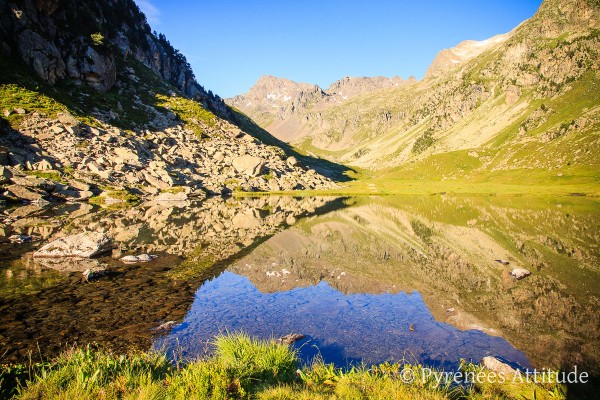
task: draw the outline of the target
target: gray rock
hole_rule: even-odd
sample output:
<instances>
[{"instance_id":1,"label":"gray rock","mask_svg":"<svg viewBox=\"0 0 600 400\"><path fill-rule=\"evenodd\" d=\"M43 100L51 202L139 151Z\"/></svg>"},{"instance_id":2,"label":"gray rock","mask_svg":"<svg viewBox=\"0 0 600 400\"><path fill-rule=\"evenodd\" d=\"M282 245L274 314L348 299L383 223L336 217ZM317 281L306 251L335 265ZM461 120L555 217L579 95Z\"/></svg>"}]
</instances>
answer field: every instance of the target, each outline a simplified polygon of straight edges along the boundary
<instances>
[{"instance_id":1,"label":"gray rock","mask_svg":"<svg viewBox=\"0 0 600 400\"><path fill-rule=\"evenodd\" d=\"M531 273L529 270L521 268L516 268L512 270L510 274L515 278L518 280L522 279L530 275Z\"/></svg>"},{"instance_id":2,"label":"gray rock","mask_svg":"<svg viewBox=\"0 0 600 400\"><path fill-rule=\"evenodd\" d=\"M249 155L243 155L233 159L232 164L236 171L242 174L253 177L260 175L261 171L264 166L264 162L261 158Z\"/></svg>"},{"instance_id":3,"label":"gray rock","mask_svg":"<svg viewBox=\"0 0 600 400\"><path fill-rule=\"evenodd\" d=\"M286 159L286 161L287 165L293 168L294 167L300 166L299 162L298 161L295 157L291 156Z\"/></svg>"},{"instance_id":4,"label":"gray rock","mask_svg":"<svg viewBox=\"0 0 600 400\"><path fill-rule=\"evenodd\" d=\"M172 201L177 202L182 201L186 201L188 198L187 194L183 191L177 193L165 192L161 193L153 200L158 201Z\"/></svg>"},{"instance_id":5,"label":"gray rock","mask_svg":"<svg viewBox=\"0 0 600 400\"><path fill-rule=\"evenodd\" d=\"M69 59L69 74L71 77L78 78L84 81L95 89L101 92L106 92L112 88L116 81L116 68L112 54L101 54L90 46L88 46L83 57L79 57L76 61L72 58Z\"/></svg>"},{"instance_id":6,"label":"gray rock","mask_svg":"<svg viewBox=\"0 0 600 400\"><path fill-rule=\"evenodd\" d=\"M21 200L34 201L41 200L48 195L44 190L36 188L19 185L16 184L8 186L5 195L10 198L17 200Z\"/></svg>"},{"instance_id":7,"label":"gray rock","mask_svg":"<svg viewBox=\"0 0 600 400\"><path fill-rule=\"evenodd\" d=\"M483 357L483 365L489 370L497 373L502 374L506 377L507 376L512 375L517 371L508 365L509 364L504 363L495 357L491 356Z\"/></svg>"},{"instance_id":8,"label":"gray rock","mask_svg":"<svg viewBox=\"0 0 600 400\"><path fill-rule=\"evenodd\" d=\"M7 168L3 166L0 166L0 184L8 182L13 176L12 172Z\"/></svg>"},{"instance_id":9,"label":"gray rock","mask_svg":"<svg viewBox=\"0 0 600 400\"><path fill-rule=\"evenodd\" d=\"M139 255L131 255L123 257L119 260L126 264L131 264L147 262L151 261L159 256L147 254L141 254Z\"/></svg>"},{"instance_id":10,"label":"gray rock","mask_svg":"<svg viewBox=\"0 0 600 400\"><path fill-rule=\"evenodd\" d=\"M31 66L38 76L53 85L57 80L66 77L66 66L62 59L60 52L53 43L45 39L39 34L28 29L19 33L17 39L18 49L24 61Z\"/></svg>"},{"instance_id":11,"label":"gray rock","mask_svg":"<svg viewBox=\"0 0 600 400\"><path fill-rule=\"evenodd\" d=\"M91 258L105 253L111 251L112 247L112 240L103 233L87 232L69 236L55 240L45 245L34 253L34 257L70 257Z\"/></svg>"},{"instance_id":12,"label":"gray rock","mask_svg":"<svg viewBox=\"0 0 600 400\"><path fill-rule=\"evenodd\" d=\"M281 337L276 340L276 344L290 345L296 342L305 338L305 335L292 333Z\"/></svg>"},{"instance_id":13,"label":"gray rock","mask_svg":"<svg viewBox=\"0 0 600 400\"><path fill-rule=\"evenodd\" d=\"M100 278L100 277L105 275L107 271L104 267L100 266L86 269L84 272L82 272L83 279L87 282L94 279Z\"/></svg>"}]
</instances>

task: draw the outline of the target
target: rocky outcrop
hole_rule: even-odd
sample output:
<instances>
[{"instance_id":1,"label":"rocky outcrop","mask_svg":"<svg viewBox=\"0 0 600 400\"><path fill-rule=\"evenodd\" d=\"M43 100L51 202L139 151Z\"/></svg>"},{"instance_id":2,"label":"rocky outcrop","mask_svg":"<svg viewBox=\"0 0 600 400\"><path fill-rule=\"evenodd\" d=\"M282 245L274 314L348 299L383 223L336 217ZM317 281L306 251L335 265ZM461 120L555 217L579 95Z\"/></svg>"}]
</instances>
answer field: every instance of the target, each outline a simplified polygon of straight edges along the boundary
<instances>
[{"instance_id":1,"label":"rocky outcrop","mask_svg":"<svg viewBox=\"0 0 600 400\"><path fill-rule=\"evenodd\" d=\"M497 45L504 42L511 37L512 31L508 33L497 35L482 41L467 40L450 49L444 49L438 53L426 71L424 78L433 78L445 75L452 71L457 69L462 66L468 61L478 56L484 52Z\"/></svg>"},{"instance_id":2,"label":"rocky outcrop","mask_svg":"<svg viewBox=\"0 0 600 400\"><path fill-rule=\"evenodd\" d=\"M165 80L172 84L188 96L202 102L220 116L229 116L229 112L221 100L198 84L186 58L174 48L163 35L153 35L145 17L133 0L111 0L105 1L89 0L81 1L69 0L60 4L56 1L43 1L25 0L21 1L4 1L0 5L0 52L5 56L19 56L41 78L52 84L67 76L85 83L102 92L110 90L116 82L116 60L120 57L131 57L144 64Z\"/></svg>"}]
</instances>

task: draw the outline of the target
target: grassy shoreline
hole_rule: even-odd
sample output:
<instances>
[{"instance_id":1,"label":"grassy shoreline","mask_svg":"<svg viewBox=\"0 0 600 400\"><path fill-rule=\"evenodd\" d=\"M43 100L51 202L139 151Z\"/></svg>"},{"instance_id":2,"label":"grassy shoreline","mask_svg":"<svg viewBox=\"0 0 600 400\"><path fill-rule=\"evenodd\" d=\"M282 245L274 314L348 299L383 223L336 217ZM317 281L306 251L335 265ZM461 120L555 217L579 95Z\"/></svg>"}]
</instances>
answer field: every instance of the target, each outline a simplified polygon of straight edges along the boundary
<instances>
[{"instance_id":1,"label":"grassy shoreline","mask_svg":"<svg viewBox=\"0 0 600 400\"><path fill-rule=\"evenodd\" d=\"M213 356L183 364L172 364L162 352L133 353L128 355L117 355L90 347L68 350L51 362L33 365L4 366L0 374L0 398L41 399L135 398L140 399L244 399L249 398L268 399L425 399L566 399L566 386L554 383L536 384L529 382L476 382L470 385L455 385L430 375L426 377L422 374L423 366L404 363L357 367L345 371L316 359L309 365L301 365L295 350L271 341L257 340L240 333L215 338L215 352ZM492 372L479 365L462 362L461 371L488 377Z\"/></svg>"}]
</instances>

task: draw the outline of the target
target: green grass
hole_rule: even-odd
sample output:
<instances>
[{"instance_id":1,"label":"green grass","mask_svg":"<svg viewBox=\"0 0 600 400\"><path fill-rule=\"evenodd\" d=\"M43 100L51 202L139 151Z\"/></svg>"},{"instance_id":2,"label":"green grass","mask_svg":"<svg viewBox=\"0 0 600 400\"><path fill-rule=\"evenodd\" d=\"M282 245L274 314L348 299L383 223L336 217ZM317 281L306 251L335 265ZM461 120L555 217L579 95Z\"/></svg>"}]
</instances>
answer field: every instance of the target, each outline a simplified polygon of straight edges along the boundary
<instances>
[{"instance_id":1,"label":"green grass","mask_svg":"<svg viewBox=\"0 0 600 400\"><path fill-rule=\"evenodd\" d=\"M140 196L129 192L125 190L111 190L104 192L107 194L104 196L95 196L89 199L89 202L95 204L107 204L106 198L114 199L116 204L134 204L140 201Z\"/></svg>"},{"instance_id":2,"label":"green grass","mask_svg":"<svg viewBox=\"0 0 600 400\"><path fill-rule=\"evenodd\" d=\"M193 130L198 136L202 136L205 132L202 126L215 127L218 118L211 112L207 110L199 103L193 100L178 96L168 96L160 94L156 94L156 102L157 106L165 108L176 114L179 118L185 122L188 128Z\"/></svg>"},{"instance_id":3,"label":"green grass","mask_svg":"<svg viewBox=\"0 0 600 400\"><path fill-rule=\"evenodd\" d=\"M35 170L33 171L26 171L25 170L26 174L34 176L38 178L47 179L57 182L63 182L62 176L60 172L56 171L39 171Z\"/></svg>"},{"instance_id":4,"label":"green grass","mask_svg":"<svg viewBox=\"0 0 600 400\"><path fill-rule=\"evenodd\" d=\"M90 347L68 350L49 363L4 366L1 371L2 394L3 398L34 399L231 399L416 399L565 399L566 389L558 384L508 383L487 383L470 386L454 386L436 380L433 375L423 376L423 366L404 363L391 364L387 363L371 367L361 366L341 370L316 358L310 365L301 366L295 350L271 341L256 340L243 333L217 337L214 342L215 356L175 365L171 364L163 353L134 353L127 355L117 355ZM477 365L462 362L461 370L482 374L485 378L490 372ZM417 378L409 382L401 379L412 376Z\"/></svg>"},{"instance_id":5,"label":"green grass","mask_svg":"<svg viewBox=\"0 0 600 400\"><path fill-rule=\"evenodd\" d=\"M12 83L0 83L0 112L4 113L5 109L12 113L4 117L12 127L17 127L28 114L19 114L13 111L20 108L24 109L27 113L38 112L46 114L50 118L55 118L57 114L66 110L65 106L57 101L34 88L30 88Z\"/></svg>"}]
</instances>

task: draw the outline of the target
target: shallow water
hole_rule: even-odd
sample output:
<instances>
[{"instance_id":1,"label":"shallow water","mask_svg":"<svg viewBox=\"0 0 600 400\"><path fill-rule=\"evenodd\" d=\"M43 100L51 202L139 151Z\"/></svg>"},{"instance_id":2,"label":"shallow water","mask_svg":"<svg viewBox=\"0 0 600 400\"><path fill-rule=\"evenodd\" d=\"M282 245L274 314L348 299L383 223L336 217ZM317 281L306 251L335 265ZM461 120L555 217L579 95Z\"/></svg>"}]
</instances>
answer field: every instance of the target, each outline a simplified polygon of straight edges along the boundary
<instances>
[{"instance_id":1,"label":"shallow water","mask_svg":"<svg viewBox=\"0 0 600 400\"><path fill-rule=\"evenodd\" d=\"M436 321L418 293L344 294L333 288L325 280L313 286L272 293L262 293L246 277L227 271L206 283L197 291L193 303L183 322L174 328L170 335L156 341L155 346L185 358L196 356L210 350L210 342L215 335L225 332L243 331L253 336L265 338L277 338L290 333L302 332L307 337L296 344L304 361L309 362L319 353L326 362L333 362L339 366L362 363L371 364L404 360L445 368L456 368L461 358L478 362L487 355L500 355L510 362L526 367L530 366L527 357L502 338L491 336L477 330L461 331L451 325Z\"/></svg>"},{"instance_id":2,"label":"shallow water","mask_svg":"<svg viewBox=\"0 0 600 400\"><path fill-rule=\"evenodd\" d=\"M580 198L517 198L433 196L409 197L313 198L267 197L251 199L217 199L185 204L147 204L125 210L103 210L83 205L67 205L50 209L22 208L5 211L4 234L32 233L34 244L0 244L0 352L3 361L24 360L29 352L49 357L69 344L94 342L117 349L164 347L190 357L205 353L214 334L227 330L242 330L265 339L293 332L307 334L307 339L297 344L306 360L318 352L327 360L341 365L360 361L368 363L402 359L450 368L462 357L477 362L485 355L496 355L523 366L573 366L597 371L600 358L600 238L600 206L596 200ZM81 283L80 271L88 264L74 261L57 266L33 261L30 252L52 238L84 230L104 231L115 239L115 254L91 262L108 267L109 275L91 283ZM129 266L117 262L118 256L144 252L161 255L152 263ZM508 274L514 267L528 268L533 274L518 282ZM153 329L167 321L176 322L170 332L158 332ZM493 260L509 260L508 267Z\"/></svg>"}]
</instances>

